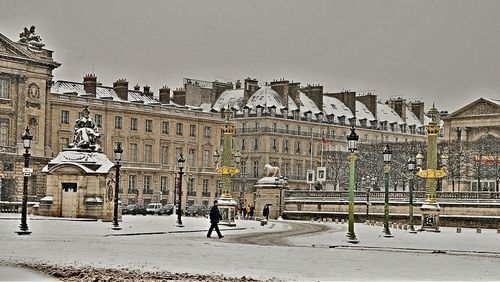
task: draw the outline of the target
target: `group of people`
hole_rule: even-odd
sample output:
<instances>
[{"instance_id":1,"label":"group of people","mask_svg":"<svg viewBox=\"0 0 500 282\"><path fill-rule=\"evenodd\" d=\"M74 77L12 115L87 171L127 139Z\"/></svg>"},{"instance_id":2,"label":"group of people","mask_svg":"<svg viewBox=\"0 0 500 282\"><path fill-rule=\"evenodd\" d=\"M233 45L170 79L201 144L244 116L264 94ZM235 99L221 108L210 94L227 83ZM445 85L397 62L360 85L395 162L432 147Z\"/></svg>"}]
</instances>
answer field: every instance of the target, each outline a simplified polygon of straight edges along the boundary
<instances>
[{"instance_id":1,"label":"group of people","mask_svg":"<svg viewBox=\"0 0 500 282\"><path fill-rule=\"evenodd\" d=\"M254 218L254 214L255 208L253 205L247 205L246 207L242 207L242 215L243 219L252 219Z\"/></svg>"}]
</instances>

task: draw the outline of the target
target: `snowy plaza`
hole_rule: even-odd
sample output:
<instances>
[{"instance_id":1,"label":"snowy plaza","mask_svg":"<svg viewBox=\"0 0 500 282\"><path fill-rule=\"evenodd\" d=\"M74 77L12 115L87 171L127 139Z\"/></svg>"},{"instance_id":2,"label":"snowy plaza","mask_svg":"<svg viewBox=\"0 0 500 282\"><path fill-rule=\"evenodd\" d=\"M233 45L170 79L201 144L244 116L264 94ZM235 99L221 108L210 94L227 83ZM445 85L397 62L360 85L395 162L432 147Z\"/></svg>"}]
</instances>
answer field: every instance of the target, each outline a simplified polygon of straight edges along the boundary
<instances>
[{"instance_id":1,"label":"snowy plaza","mask_svg":"<svg viewBox=\"0 0 500 282\"><path fill-rule=\"evenodd\" d=\"M225 237L221 240L206 238L206 232L210 224L207 218L183 217L185 228L175 227L175 216L124 216L121 230L112 230L110 222L50 218L35 216L30 216L29 225L33 233L29 236L18 236L15 232L19 224L19 214L0 214L0 265L13 265L21 263L44 263L48 265L136 270L143 271L165 271L177 273L220 275L237 278L245 276L260 280L310 281L345 280L496 280L500 280L500 247L498 230L484 229L478 234L476 229L463 228L459 234L455 228L441 228L441 232L419 232L413 235L402 229L391 229L394 238L382 238L382 226L355 224L355 230L360 243L353 246L345 241L347 224L299 221L271 221L263 227L258 221L236 220L236 227L221 226L221 231ZM6 271L1 271L0 280L15 279Z\"/></svg>"}]
</instances>

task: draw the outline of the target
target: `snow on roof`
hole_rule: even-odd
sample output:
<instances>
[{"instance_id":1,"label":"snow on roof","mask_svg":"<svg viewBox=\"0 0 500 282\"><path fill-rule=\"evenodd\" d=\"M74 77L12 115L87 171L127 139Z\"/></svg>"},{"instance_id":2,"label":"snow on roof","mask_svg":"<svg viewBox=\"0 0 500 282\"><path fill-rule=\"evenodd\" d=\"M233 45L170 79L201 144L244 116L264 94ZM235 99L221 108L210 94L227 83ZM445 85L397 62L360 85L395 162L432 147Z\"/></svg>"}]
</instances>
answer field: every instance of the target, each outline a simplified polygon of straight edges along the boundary
<instances>
[{"instance_id":1,"label":"snow on roof","mask_svg":"<svg viewBox=\"0 0 500 282\"><path fill-rule=\"evenodd\" d=\"M376 120L376 119L370 111L366 106L366 105L359 101L356 101L355 108L356 106L356 115L357 121L364 119L365 119L368 121L372 121Z\"/></svg>"},{"instance_id":2,"label":"snow on roof","mask_svg":"<svg viewBox=\"0 0 500 282\"><path fill-rule=\"evenodd\" d=\"M342 116L346 118L346 120L353 118L354 116L350 109L338 99L330 96L325 95L324 97L323 95L323 109L325 116L334 115L335 119L335 122L338 122L337 117L342 117Z\"/></svg>"},{"instance_id":3,"label":"snow on roof","mask_svg":"<svg viewBox=\"0 0 500 282\"><path fill-rule=\"evenodd\" d=\"M395 123L400 124L406 124L403 120L391 107L386 104L378 103L377 106L377 118L379 122L386 122L389 124Z\"/></svg>"},{"instance_id":4,"label":"snow on roof","mask_svg":"<svg viewBox=\"0 0 500 282\"><path fill-rule=\"evenodd\" d=\"M58 81L54 83L51 89L51 93L63 94L74 93L79 96L82 96L87 94L85 91L82 83L63 81ZM142 91L128 90L128 101L133 102L142 102L145 104L154 103L158 103L159 101L150 96L144 95ZM112 87L101 86L97 86L96 91L96 98L103 99L107 99L111 98L114 100L119 101L121 100L116 93Z\"/></svg>"},{"instance_id":5,"label":"snow on roof","mask_svg":"<svg viewBox=\"0 0 500 282\"><path fill-rule=\"evenodd\" d=\"M409 126L415 125L418 128L423 126L423 125L413 112L408 108L406 110L406 122L408 125Z\"/></svg>"},{"instance_id":6,"label":"snow on roof","mask_svg":"<svg viewBox=\"0 0 500 282\"><path fill-rule=\"evenodd\" d=\"M215 105L211 108L214 110L219 111L223 108L234 108L238 110L239 110L243 107L244 89L230 89L232 90L227 90L223 92L214 104Z\"/></svg>"},{"instance_id":7,"label":"snow on roof","mask_svg":"<svg viewBox=\"0 0 500 282\"><path fill-rule=\"evenodd\" d=\"M97 173L99 174L108 173L109 171L114 165L105 154L96 152L92 152L73 150L64 150L66 151L59 152L57 156L48 163L41 171L46 173L54 170L63 165L68 165L77 166L88 174L93 174Z\"/></svg>"},{"instance_id":8,"label":"snow on roof","mask_svg":"<svg viewBox=\"0 0 500 282\"><path fill-rule=\"evenodd\" d=\"M304 113L307 112L311 112L312 114L312 119L315 120L316 118L316 114L323 112L316 106L316 105L313 100L309 98L305 93L299 92L300 98L300 113L301 117L305 117ZM291 99L289 98L289 100L293 100Z\"/></svg>"},{"instance_id":9,"label":"snow on roof","mask_svg":"<svg viewBox=\"0 0 500 282\"><path fill-rule=\"evenodd\" d=\"M271 87L266 85L261 88L252 95L247 102L246 106L250 108L253 113L258 105L265 108L275 106L278 111L284 107L284 103L281 98L279 94L275 91L271 89Z\"/></svg>"},{"instance_id":10,"label":"snow on roof","mask_svg":"<svg viewBox=\"0 0 500 282\"><path fill-rule=\"evenodd\" d=\"M483 99L495 104L500 106L500 100L495 99L483 98Z\"/></svg>"}]
</instances>

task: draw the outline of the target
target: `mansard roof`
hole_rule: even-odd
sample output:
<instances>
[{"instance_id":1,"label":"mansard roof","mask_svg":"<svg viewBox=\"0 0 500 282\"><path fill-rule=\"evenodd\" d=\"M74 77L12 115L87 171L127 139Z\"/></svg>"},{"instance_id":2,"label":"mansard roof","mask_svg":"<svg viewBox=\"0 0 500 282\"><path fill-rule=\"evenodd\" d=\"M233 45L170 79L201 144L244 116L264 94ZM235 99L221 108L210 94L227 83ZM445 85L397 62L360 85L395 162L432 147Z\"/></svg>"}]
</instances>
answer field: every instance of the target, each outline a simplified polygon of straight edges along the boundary
<instances>
[{"instance_id":1,"label":"mansard roof","mask_svg":"<svg viewBox=\"0 0 500 282\"><path fill-rule=\"evenodd\" d=\"M237 110L242 110L243 106L244 89L230 89L232 90L227 90L223 92L215 102L212 108L212 110L217 111L219 111L224 108L233 108Z\"/></svg>"},{"instance_id":2,"label":"mansard roof","mask_svg":"<svg viewBox=\"0 0 500 282\"><path fill-rule=\"evenodd\" d=\"M53 84L51 91L52 93L61 94L75 94L79 96L88 96L84 89L83 83L64 81L58 81ZM128 102L141 102L145 104L156 104L160 102L158 100L150 96L144 95L142 91L128 90ZM120 99L112 87L100 86L98 85L96 89L96 98L103 99L111 99L117 101L124 101Z\"/></svg>"},{"instance_id":3,"label":"mansard roof","mask_svg":"<svg viewBox=\"0 0 500 282\"><path fill-rule=\"evenodd\" d=\"M379 103L377 105L377 118L379 122L386 122L389 124L397 123L398 124L405 124L404 120L389 106L387 104Z\"/></svg>"}]
</instances>

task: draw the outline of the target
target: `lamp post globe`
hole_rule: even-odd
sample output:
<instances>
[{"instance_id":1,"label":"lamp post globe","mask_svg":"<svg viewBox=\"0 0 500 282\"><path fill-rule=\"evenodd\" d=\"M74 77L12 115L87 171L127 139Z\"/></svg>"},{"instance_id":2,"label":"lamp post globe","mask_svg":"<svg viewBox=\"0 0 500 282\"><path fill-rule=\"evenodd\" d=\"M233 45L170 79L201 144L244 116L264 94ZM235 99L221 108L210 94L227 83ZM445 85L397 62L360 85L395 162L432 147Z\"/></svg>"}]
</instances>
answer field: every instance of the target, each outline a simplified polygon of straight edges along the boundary
<instances>
[{"instance_id":1,"label":"lamp post globe","mask_svg":"<svg viewBox=\"0 0 500 282\"><path fill-rule=\"evenodd\" d=\"M354 197L355 175L355 165L357 157L354 152L357 150L357 143L360 137L356 134L354 126L351 127L351 133L347 137L348 145L348 149L350 153L348 157L349 163L349 205L348 212L349 210L348 219L348 231L346 237L347 239L346 242L355 244L360 242L356 237L354 230Z\"/></svg>"},{"instance_id":2,"label":"lamp post globe","mask_svg":"<svg viewBox=\"0 0 500 282\"><path fill-rule=\"evenodd\" d=\"M118 219L118 198L120 182L120 169L121 165L120 163L123 151L122 147L120 142L118 142L114 150L115 159L116 163L115 166L116 170L115 179L114 203L113 218L113 224L112 229L115 230L119 230L122 228L119 226Z\"/></svg>"},{"instance_id":3,"label":"lamp post globe","mask_svg":"<svg viewBox=\"0 0 500 282\"><path fill-rule=\"evenodd\" d=\"M387 238L393 237L390 232L389 227L389 193L388 195L389 189L389 183L390 171L391 167L390 165L392 157L392 152L389 146L390 145L386 145L383 151L384 171L385 190L384 193L384 227L383 231L384 235L383 236Z\"/></svg>"},{"instance_id":4,"label":"lamp post globe","mask_svg":"<svg viewBox=\"0 0 500 282\"><path fill-rule=\"evenodd\" d=\"M184 227L183 223L182 222L182 207L181 209L182 203L182 178L185 160L182 153L181 153L177 160L178 167L179 171L178 192L178 200L177 219L177 227Z\"/></svg>"},{"instance_id":5,"label":"lamp post globe","mask_svg":"<svg viewBox=\"0 0 500 282\"><path fill-rule=\"evenodd\" d=\"M27 235L32 234L28 227L27 222L27 201L28 179L30 175L31 177L31 172L28 171L29 165L29 156L30 158L29 150L31 147L31 142L33 138L29 131L27 126L24 132L21 137L25 151L24 155L24 166L25 170L23 172L24 177L23 178L23 186L22 207L22 211L20 229L16 233L20 235Z\"/></svg>"}]
</instances>

